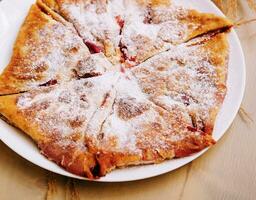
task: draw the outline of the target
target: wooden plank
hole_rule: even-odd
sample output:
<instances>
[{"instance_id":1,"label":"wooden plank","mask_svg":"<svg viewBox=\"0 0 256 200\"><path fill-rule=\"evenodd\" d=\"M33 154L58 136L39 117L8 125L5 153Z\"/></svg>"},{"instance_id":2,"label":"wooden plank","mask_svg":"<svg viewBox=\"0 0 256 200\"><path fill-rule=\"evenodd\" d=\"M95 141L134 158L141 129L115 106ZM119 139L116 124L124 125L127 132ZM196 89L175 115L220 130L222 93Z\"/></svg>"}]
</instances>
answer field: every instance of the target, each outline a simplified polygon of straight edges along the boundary
<instances>
[{"instance_id":1,"label":"wooden plank","mask_svg":"<svg viewBox=\"0 0 256 200\"><path fill-rule=\"evenodd\" d=\"M1 154L0 159L0 170L1 174L0 179L0 200L13 200L17 199L22 200L26 200L30 197L33 197L34 200L40 200L44 199L46 188L47 190L46 181L46 171L32 164L24 159L20 157L1 142L0 143L0 150Z\"/></svg>"},{"instance_id":2,"label":"wooden plank","mask_svg":"<svg viewBox=\"0 0 256 200\"><path fill-rule=\"evenodd\" d=\"M80 195L81 199L90 199L94 200L99 199L104 200L111 199L115 200L124 199L122 200L134 199L143 200L141 199L155 200L156 198L161 199L166 199L168 196L168 199L178 199L182 190L183 184L185 180L186 176L183 175L187 173L189 166L188 164L187 166L177 170L172 173L167 174L153 178L139 181L122 183L91 183L87 182L75 181L76 186L77 184L77 189Z\"/></svg>"}]
</instances>

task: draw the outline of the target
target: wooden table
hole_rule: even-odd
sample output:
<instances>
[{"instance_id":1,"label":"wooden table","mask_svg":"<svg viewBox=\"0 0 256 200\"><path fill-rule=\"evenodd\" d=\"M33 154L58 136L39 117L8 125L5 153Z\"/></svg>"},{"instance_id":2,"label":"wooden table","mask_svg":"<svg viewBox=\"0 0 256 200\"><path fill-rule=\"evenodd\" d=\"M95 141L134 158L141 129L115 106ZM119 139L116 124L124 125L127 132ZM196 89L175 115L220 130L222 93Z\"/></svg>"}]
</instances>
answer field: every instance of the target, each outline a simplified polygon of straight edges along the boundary
<instances>
[{"instance_id":1,"label":"wooden table","mask_svg":"<svg viewBox=\"0 0 256 200\"><path fill-rule=\"evenodd\" d=\"M188 200L193 199L201 200L218 199L229 199L233 200L248 199L256 199L256 104L256 28L256 23L251 23L237 28L237 31L241 40L245 54L247 67L247 83L245 97L241 108L233 124L223 138L203 156L189 164L175 171L153 178L141 181L122 183L97 183L75 180L54 174L44 170L32 164L20 157L2 143L0 141L0 199L3 200L57 200L68 199L72 200L85 199L109 199L113 200L126 199L157 199L161 200L168 199ZM240 0L238 10L238 17L249 18L256 17L252 10L250 11L245 0ZM233 13L229 11L230 16L234 17Z\"/></svg>"}]
</instances>

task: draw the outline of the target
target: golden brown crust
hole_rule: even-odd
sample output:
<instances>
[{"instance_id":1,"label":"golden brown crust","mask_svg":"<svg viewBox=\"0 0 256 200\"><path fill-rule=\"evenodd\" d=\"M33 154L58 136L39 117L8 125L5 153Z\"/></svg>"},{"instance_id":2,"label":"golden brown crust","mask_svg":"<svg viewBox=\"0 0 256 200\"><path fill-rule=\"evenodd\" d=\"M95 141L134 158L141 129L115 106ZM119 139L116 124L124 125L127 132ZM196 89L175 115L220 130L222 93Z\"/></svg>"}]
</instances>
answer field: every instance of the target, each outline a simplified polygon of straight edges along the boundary
<instances>
[{"instance_id":1,"label":"golden brown crust","mask_svg":"<svg viewBox=\"0 0 256 200\"><path fill-rule=\"evenodd\" d=\"M215 142L212 138L210 135L203 137L199 137L193 136L186 138L185 139L181 141L176 143L174 149L175 147L175 158L177 158L186 157L190 155L198 152L210 146L215 144Z\"/></svg>"},{"instance_id":2,"label":"golden brown crust","mask_svg":"<svg viewBox=\"0 0 256 200\"><path fill-rule=\"evenodd\" d=\"M0 110L1 114L13 124L17 127L27 133L30 133L30 137L33 138L34 141L46 141L48 140L45 136L43 132L39 132L38 129L39 128L35 126L31 126L31 125L23 116L22 118L22 114L19 110L16 105L19 94L15 94L17 95L13 95L1 96L0 99Z\"/></svg>"},{"instance_id":3,"label":"golden brown crust","mask_svg":"<svg viewBox=\"0 0 256 200\"><path fill-rule=\"evenodd\" d=\"M169 49L170 45L176 45L184 43L196 37L218 30L224 31L229 29L233 26L232 22L225 18L212 14L199 12L195 10L187 9L176 5L166 6L164 2L157 3L153 6L152 1L143 1L134 6L136 7L134 17L136 19L129 17L124 17L124 25L122 30L120 47L122 52L124 55L123 57L128 68L144 61L152 56ZM150 34L145 31L148 29Z\"/></svg>"},{"instance_id":4,"label":"golden brown crust","mask_svg":"<svg viewBox=\"0 0 256 200\"><path fill-rule=\"evenodd\" d=\"M146 6L156 7L163 6L170 6L171 4L171 0L136 0L136 1L139 5Z\"/></svg>"},{"instance_id":5,"label":"golden brown crust","mask_svg":"<svg viewBox=\"0 0 256 200\"><path fill-rule=\"evenodd\" d=\"M228 72L229 50L229 46L228 42L227 33L219 33L212 35L211 36L211 32L209 35L204 37L192 40L188 42L188 46L200 45L201 42L201 49L202 53L203 51L207 53L207 57L209 64L211 64L216 72L217 79L215 80L215 84L218 90L216 94L216 98L220 106L223 102L226 94L227 87L226 86Z\"/></svg>"},{"instance_id":6,"label":"golden brown crust","mask_svg":"<svg viewBox=\"0 0 256 200\"><path fill-rule=\"evenodd\" d=\"M41 153L45 155L49 159L55 162L69 171L73 173L81 176L85 176L89 178L94 178L92 171L95 166L95 161L94 156L86 151L82 151L77 147L75 143L68 143L64 146L56 140L52 139L48 137L42 132L40 132L37 126L33 125L33 123L26 120L26 117L22 116L21 112L17 109L16 102L18 95L14 95L12 96L8 96L0 97L0 111L3 116L8 119L13 123L16 122L13 126L17 127L23 131L31 137L41 150Z\"/></svg>"},{"instance_id":7,"label":"golden brown crust","mask_svg":"<svg viewBox=\"0 0 256 200\"><path fill-rule=\"evenodd\" d=\"M81 39L76 34L74 28L70 25L65 25L55 20L49 15L45 14L38 5L32 5L28 15L25 20L18 34L18 36L14 45L13 52L10 62L0 77L0 95L16 93L29 90L40 85L47 85L63 81L72 79L72 68L75 68L80 58L89 54L87 47L83 43ZM63 60L61 62L57 60Z\"/></svg>"},{"instance_id":8,"label":"golden brown crust","mask_svg":"<svg viewBox=\"0 0 256 200\"><path fill-rule=\"evenodd\" d=\"M104 100L107 92L113 86L109 85L104 89L104 80L109 80L114 82L112 75L107 77L83 80L77 80L67 83L63 86L54 86L42 88L25 93L13 95L0 96L0 112L2 116L15 126L30 136L39 147L42 153L49 159L55 162L72 173L90 178L95 178L99 176L95 170L98 164L94 154L90 153L87 147L87 142L83 135L86 131L86 128L92 115L100 106ZM96 92L97 90L97 94L91 94Z\"/></svg>"},{"instance_id":9,"label":"golden brown crust","mask_svg":"<svg viewBox=\"0 0 256 200\"><path fill-rule=\"evenodd\" d=\"M40 9L35 5L33 5L30 10L28 15L25 20L20 30L13 49L13 54L11 60L9 64L5 69L0 78L0 83L1 89L0 87L1 94L16 93L27 89L25 89L24 85L27 79L40 79L41 77L35 73L30 75L25 75L26 73L29 69L25 67L22 63L22 58L25 53L26 49L21 49L24 48L27 35L31 35L31 38L33 35L29 32L32 32L28 30L32 30L37 28L39 29L41 28L48 22L49 18L43 14L42 14ZM20 76L16 75L16 71L20 71L21 72ZM23 89L19 89L23 87L24 87Z\"/></svg>"},{"instance_id":10,"label":"golden brown crust","mask_svg":"<svg viewBox=\"0 0 256 200\"><path fill-rule=\"evenodd\" d=\"M38 142L38 145L41 150L41 153L47 157L48 159L53 161L70 172L81 176L87 177L90 179L96 178L99 175L94 173L93 171L96 166L96 161L93 154L89 153L86 149L82 149L78 148L76 143L75 142L71 143L68 143L64 145L59 142L61 141L51 140L46 142L42 141Z\"/></svg>"},{"instance_id":11,"label":"golden brown crust","mask_svg":"<svg viewBox=\"0 0 256 200\"><path fill-rule=\"evenodd\" d=\"M224 17L218 16L214 14L208 13L203 13L196 10L190 9L186 9L182 7L176 6L172 6L168 9L164 8L161 7L153 9L150 14L151 18L151 23L155 24L159 24L164 23L173 22L185 25L187 33L185 39L184 37L182 41L177 41L180 42L185 42L194 38L200 35L201 35L217 30L228 29L230 28L234 25L231 21Z\"/></svg>"},{"instance_id":12,"label":"golden brown crust","mask_svg":"<svg viewBox=\"0 0 256 200\"><path fill-rule=\"evenodd\" d=\"M68 24L68 22L61 16L55 12L54 13L55 9L58 9L57 4L56 5L55 1L51 0L43 1L45 0L37 0L36 4L40 7L41 10L49 15L54 19L57 21L58 21L64 24Z\"/></svg>"},{"instance_id":13,"label":"golden brown crust","mask_svg":"<svg viewBox=\"0 0 256 200\"><path fill-rule=\"evenodd\" d=\"M35 112L30 112L32 118L25 115L17 106L17 100L20 95L11 95L7 96L0 96L0 110L1 114L11 122L14 126L19 128L31 137L41 150L41 153L45 155L48 159L52 160L69 171L75 174L88 177L88 178L92 178L95 176L91 173L95 165L95 160L93 155L88 152L85 148L82 149L78 147L75 141L71 142L68 140L66 142L57 137L53 135L47 135L43 132L41 128L33 122L33 117L35 117Z\"/></svg>"},{"instance_id":14,"label":"golden brown crust","mask_svg":"<svg viewBox=\"0 0 256 200\"><path fill-rule=\"evenodd\" d=\"M51 10L55 11L59 11L59 6L56 1L57 0L37 0L37 3L40 4L44 4L48 6Z\"/></svg>"},{"instance_id":15,"label":"golden brown crust","mask_svg":"<svg viewBox=\"0 0 256 200\"><path fill-rule=\"evenodd\" d=\"M188 24L193 23L195 27L196 28L192 28L187 38L186 37L186 41L190 40L198 36L212 31L224 29L228 29L232 27L233 25L233 23L229 20L226 18L207 13L200 13L195 10L189 10L187 16L183 19L180 20L183 21Z\"/></svg>"},{"instance_id":16,"label":"golden brown crust","mask_svg":"<svg viewBox=\"0 0 256 200\"><path fill-rule=\"evenodd\" d=\"M81 150L75 143L66 143L65 145L61 144L58 140L48 136L43 132L41 132L39 127L32 122L34 121L29 120L26 116L24 117L21 111L16 106L17 99L20 95L11 95L9 96L4 96L0 97L0 111L3 116L10 121L11 121L12 125L18 128L28 134L38 146L42 153L48 158L72 173L82 176L85 176L92 179L95 176L92 174L92 170L96 166L94 156L85 150Z\"/></svg>"},{"instance_id":17,"label":"golden brown crust","mask_svg":"<svg viewBox=\"0 0 256 200\"><path fill-rule=\"evenodd\" d=\"M151 99L159 106L170 112L174 116L179 112L173 109L173 103L177 105L183 104L188 112L193 125L188 125L184 127L175 127L174 130L183 130L187 129L194 134L176 142L172 143L175 151L175 157L184 157L201 150L210 145L215 143L211 136L213 131L215 120L218 112L224 100L226 93L226 81L228 65L228 48L227 34L221 33L219 34L206 36L195 39L177 49L175 54L175 48L167 52L161 54L136 67L132 70L137 78L144 92L150 95ZM201 88L196 94L190 88L194 84ZM194 136L198 130L201 136ZM173 121L178 124L178 117ZM196 74L197 80L192 77ZM204 84L209 85L206 89ZM168 71L172 72L168 76ZM171 102L169 106L167 100ZM209 89L210 91L201 92ZM212 99L214 103L210 103ZM213 90L210 89L213 85ZM190 107L191 103L194 106ZM208 94L212 96L207 97ZM180 123L184 125L185 123Z\"/></svg>"}]
</instances>

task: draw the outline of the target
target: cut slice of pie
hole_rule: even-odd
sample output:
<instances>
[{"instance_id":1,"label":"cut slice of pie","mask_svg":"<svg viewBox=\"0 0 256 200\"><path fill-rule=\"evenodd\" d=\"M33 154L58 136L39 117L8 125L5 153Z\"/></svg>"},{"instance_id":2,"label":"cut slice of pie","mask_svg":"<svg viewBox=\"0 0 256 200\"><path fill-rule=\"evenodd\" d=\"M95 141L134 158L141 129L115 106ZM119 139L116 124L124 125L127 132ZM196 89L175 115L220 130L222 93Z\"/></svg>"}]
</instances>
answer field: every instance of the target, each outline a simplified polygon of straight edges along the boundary
<instances>
[{"instance_id":1,"label":"cut slice of pie","mask_svg":"<svg viewBox=\"0 0 256 200\"><path fill-rule=\"evenodd\" d=\"M39 86L43 86L55 84L60 82L82 77L89 77L101 74L114 68L112 64L107 60L105 56L101 53L91 55L88 49L76 32L72 25L56 14L51 15L44 9L36 5L33 5L30 10L28 15L24 23L21 28L14 46L13 54L10 62L0 77L0 95L6 94L17 93L22 91L26 91ZM57 18L61 20L56 21Z\"/></svg>"},{"instance_id":2,"label":"cut slice of pie","mask_svg":"<svg viewBox=\"0 0 256 200\"><path fill-rule=\"evenodd\" d=\"M140 85L144 92L148 94L151 100L166 110L172 109L173 106L178 105L184 105L189 111L194 124L191 128L191 130L195 130L199 129L210 134L213 130L216 116L224 100L226 93L226 89L228 50L228 46L226 34L222 33L214 36L207 36L195 39L188 43L177 46L148 60L148 61L132 69L133 74L138 78Z\"/></svg>"},{"instance_id":3,"label":"cut slice of pie","mask_svg":"<svg viewBox=\"0 0 256 200\"><path fill-rule=\"evenodd\" d=\"M124 59L126 62L127 66L132 66L140 63L153 56L170 48L170 46L180 44L188 41L191 39L209 32L219 30L224 31L232 27L232 22L225 18L207 13L201 13L195 10L183 8L183 7L168 3L168 1L152 1L128 0L124 20L124 25L122 31L120 45L121 51L124 55Z\"/></svg>"},{"instance_id":4,"label":"cut slice of pie","mask_svg":"<svg viewBox=\"0 0 256 200\"><path fill-rule=\"evenodd\" d=\"M117 167L123 167L131 165L139 165L144 164L157 163L176 157L187 156L215 143L210 134L199 131L195 131L190 129L193 125L191 118L185 106L176 105L167 111L148 100L147 96L142 92L133 76L127 74L121 76L115 87L116 91L115 95L111 96L102 109L98 109L87 128L87 133L88 149L96 154L96 159L99 164L99 172L100 176L104 176L108 172Z\"/></svg>"},{"instance_id":5,"label":"cut slice of pie","mask_svg":"<svg viewBox=\"0 0 256 200\"><path fill-rule=\"evenodd\" d=\"M56 21L52 16L47 14L37 5L33 5L30 10L18 34L18 36L14 45L13 52L10 62L0 77L0 93L1 95L5 94L16 93L29 90L35 87L54 84L66 80L70 80L74 76L72 69L75 68L79 61L83 59L86 56L90 54L88 49L84 44L81 38L78 37L75 30L72 25L66 22L63 24L64 21Z\"/></svg>"},{"instance_id":6,"label":"cut slice of pie","mask_svg":"<svg viewBox=\"0 0 256 200\"><path fill-rule=\"evenodd\" d=\"M42 2L55 11L61 15L70 22L73 23L79 35L83 38L84 42L89 48L91 53L95 53L104 52L107 57L115 64L119 62L120 58L120 52L118 47L119 43L119 37L123 24L122 15L123 11L123 0L101 0L95 1L73 0L41 0L37 2Z\"/></svg>"},{"instance_id":7,"label":"cut slice of pie","mask_svg":"<svg viewBox=\"0 0 256 200\"><path fill-rule=\"evenodd\" d=\"M90 178L94 178L98 176L97 171L97 164L94 155L88 151L86 138L85 136L87 127L95 111L104 104L119 77L118 73L109 73L102 76L87 79L75 80L58 85L42 88L21 94L2 96L0 98L0 113L7 121L20 129L32 138L39 147L44 155L69 171L76 174Z\"/></svg>"},{"instance_id":8,"label":"cut slice of pie","mask_svg":"<svg viewBox=\"0 0 256 200\"><path fill-rule=\"evenodd\" d=\"M226 30L233 26L232 22L226 18L209 13L202 13L198 11L191 9L187 9L181 6L173 5L169 7L155 7L149 8L148 13L147 19L148 19L147 23L152 24L159 24L160 26L159 36L163 41L168 42L175 44L179 44L185 42L198 36L206 33L218 30Z\"/></svg>"},{"instance_id":9,"label":"cut slice of pie","mask_svg":"<svg viewBox=\"0 0 256 200\"><path fill-rule=\"evenodd\" d=\"M170 45L183 43L193 38L211 31L229 29L233 24L227 19L213 14L201 13L195 10L183 8L172 3L168 0L156 0L152 1L146 0L114 0L86 1L80 0L76 1L64 0L40 0L57 12L74 25L80 35L84 40L91 52L95 53L103 51L108 58L115 64L120 60L126 63L126 66L133 66L142 62L150 57L168 49Z\"/></svg>"}]
</instances>

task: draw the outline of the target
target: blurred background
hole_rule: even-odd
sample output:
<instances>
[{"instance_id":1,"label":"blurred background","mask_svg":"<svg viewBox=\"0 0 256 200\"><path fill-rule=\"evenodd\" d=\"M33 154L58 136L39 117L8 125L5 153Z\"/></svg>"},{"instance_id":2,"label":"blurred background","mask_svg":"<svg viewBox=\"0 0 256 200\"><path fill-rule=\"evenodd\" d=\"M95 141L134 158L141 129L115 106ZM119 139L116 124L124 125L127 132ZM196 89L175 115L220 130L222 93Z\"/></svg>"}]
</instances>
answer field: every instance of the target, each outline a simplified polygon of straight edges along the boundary
<instances>
[{"instance_id":1,"label":"blurred background","mask_svg":"<svg viewBox=\"0 0 256 200\"><path fill-rule=\"evenodd\" d=\"M254 12L256 12L256 1L254 0L213 0L214 3L222 10L225 15L234 21L245 20L245 18L251 16L246 14L248 14L249 13L245 13L244 14L245 10L243 10L243 6L247 6L251 11L252 17L255 17Z\"/></svg>"}]
</instances>

